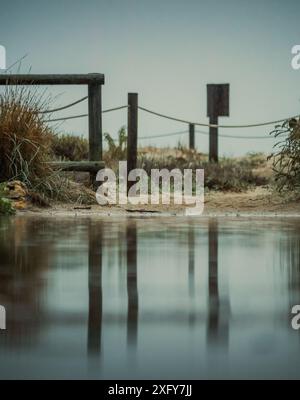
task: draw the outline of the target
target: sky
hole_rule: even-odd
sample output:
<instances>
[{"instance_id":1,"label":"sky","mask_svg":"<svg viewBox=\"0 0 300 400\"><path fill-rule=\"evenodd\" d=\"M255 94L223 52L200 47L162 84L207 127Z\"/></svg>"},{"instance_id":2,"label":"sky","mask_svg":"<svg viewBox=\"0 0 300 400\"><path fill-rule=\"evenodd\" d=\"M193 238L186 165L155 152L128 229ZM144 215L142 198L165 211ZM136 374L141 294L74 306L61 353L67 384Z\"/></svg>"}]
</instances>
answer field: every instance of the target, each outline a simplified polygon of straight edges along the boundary
<instances>
[{"instance_id":1,"label":"sky","mask_svg":"<svg viewBox=\"0 0 300 400\"><path fill-rule=\"evenodd\" d=\"M8 66L27 54L20 67L22 73L48 73L82 73L99 72L105 74L105 84L103 88L103 109L127 104L127 92L137 92L139 96L139 105L169 115L186 120L207 123L206 106L206 83L230 83L230 116L218 118L220 124L244 124L271 121L299 114L300 102L300 70L293 70L291 65L293 45L300 44L300 1L293 0L163 0L0 0L0 44L6 47ZM187 130L188 125L159 118L139 111L139 136L148 138L140 140L140 144L162 146L188 143L188 134L151 139L151 136ZM271 139L236 139L219 137L219 153L226 156L242 155L248 152L271 152L275 141ZM64 105L86 95L88 89L83 86L49 87L48 92L57 96L50 107ZM119 128L127 123L126 109L103 115L103 130L116 138ZM56 131L87 136L87 118L65 121ZM219 129L220 134L247 136L268 136L273 126L248 129ZM54 115L59 117L87 113L87 102ZM208 135L197 133L196 146L199 151L208 152Z\"/></svg>"}]
</instances>

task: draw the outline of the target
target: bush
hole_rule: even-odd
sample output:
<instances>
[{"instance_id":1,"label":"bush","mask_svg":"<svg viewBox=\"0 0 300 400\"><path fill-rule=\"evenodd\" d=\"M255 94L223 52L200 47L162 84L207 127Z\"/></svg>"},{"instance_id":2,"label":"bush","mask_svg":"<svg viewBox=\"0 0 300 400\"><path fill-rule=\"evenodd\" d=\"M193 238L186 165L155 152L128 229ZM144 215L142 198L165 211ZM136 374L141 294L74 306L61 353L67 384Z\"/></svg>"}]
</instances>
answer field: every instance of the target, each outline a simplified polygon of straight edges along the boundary
<instances>
[{"instance_id":1,"label":"bush","mask_svg":"<svg viewBox=\"0 0 300 400\"><path fill-rule=\"evenodd\" d=\"M204 168L205 174L205 186L209 189L227 191L232 191L239 192L247 189L251 186L257 186L266 184L267 180L264 178L255 176L252 171L252 168L244 165L243 164L233 160L225 160L217 164L215 163L206 163L201 166Z\"/></svg>"},{"instance_id":2,"label":"bush","mask_svg":"<svg viewBox=\"0 0 300 400\"><path fill-rule=\"evenodd\" d=\"M118 135L118 140L115 141L110 135L109 133L104 133L104 138L108 146L108 150L104 153L104 160L108 166L115 166L116 163L120 160L126 160L127 158L127 140L126 129L127 128L123 127L119 130Z\"/></svg>"},{"instance_id":3,"label":"bush","mask_svg":"<svg viewBox=\"0 0 300 400\"><path fill-rule=\"evenodd\" d=\"M13 180L19 180L25 183L29 187L33 187L38 180L42 179L51 173L50 169L45 163L49 158L49 149L52 133L44 121L42 116L38 113L44 105L43 100L34 89L24 89L19 86L6 88L4 93L0 95L0 152L1 156L0 163L0 181Z\"/></svg>"},{"instance_id":4,"label":"bush","mask_svg":"<svg viewBox=\"0 0 300 400\"><path fill-rule=\"evenodd\" d=\"M273 157L273 170L275 174L275 180L276 186L279 191L285 190L295 191L299 191L300 187L300 120L292 119L293 120L286 121L280 126L278 126L270 133L281 140L274 145L275 151L270 157Z\"/></svg>"},{"instance_id":5,"label":"bush","mask_svg":"<svg viewBox=\"0 0 300 400\"><path fill-rule=\"evenodd\" d=\"M55 157L61 160L72 161L76 161L87 160L89 152L88 145L88 140L82 137L75 136L71 135L64 135L59 136L57 135L53 136L51 143L51 149L53 153L54 157Z\"/></svg>"},{"instance_id":6,"label":"bush","mask_svg":"<svg viewBox=\"0 0 300 400\"><path fill-rule=\"evenodd\" d=\"M15 211L12 205L11 201L5 198L0 197L0 215L10 215L15 213Z\"/></svg>"},{"instance_id":7,"label":"bush","mask_svg":"<svg viewBox=\"0 0 300 400\"><path fill-rule=\"evenodd\" d=\"M207 161L207 156L196 152L198 151L183 148L171 149L157 149L151 148L152 152L144 151L138 156L138 167L145 169L149 176L151 173L151 169L155 168L159 169L166 168L170 170L177 168L183 171L185 169L204 169L205 187L212 190L231 191L239 192L247 189L252 186L264 185L267 184L267 178L257 176L253 172L253 168L263 165L267 159L261 154L251 154L239 159L231 159L221 158L218 163L211 162Z\"/></svg>"}]
</instances>

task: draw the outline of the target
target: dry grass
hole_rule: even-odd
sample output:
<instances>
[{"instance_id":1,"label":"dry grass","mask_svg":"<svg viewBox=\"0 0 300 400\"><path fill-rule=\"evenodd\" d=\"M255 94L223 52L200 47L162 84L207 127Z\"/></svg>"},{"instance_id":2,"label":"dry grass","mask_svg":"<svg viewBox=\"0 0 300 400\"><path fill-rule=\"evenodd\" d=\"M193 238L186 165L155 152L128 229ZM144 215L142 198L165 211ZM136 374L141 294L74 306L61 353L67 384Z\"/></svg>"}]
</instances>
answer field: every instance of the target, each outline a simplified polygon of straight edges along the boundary
<instances>
[{"instance_id":1,"label":"dry grass","mask_svg":"<svg viewBox=\"0 0 300 400\"><path fill-rule=\"evenodd\" d=\"M263 168L267 163L267 158L261 153L250 153L244 157L236 158L221 158L218 163L212 163L208 161L207 155L180 146L174 149L169 148L165 149L160 149L151 147L144 148L139 151L138 163L140 168L144 168L149 175L152 168L160 169L165 168L170 170L177 168L182 170L187 168L196 169L204 169L205 183L205 188L213 190L240 192L256 186L266 185L269 181L268 177L254 173L256 169Z\"/></svg>"},{"instance_id":2,"label":"dry grass","mask_svg":"<svg viewBox=\"0 0 300 400\"><path fill-rule=\"evenodd\" d=\"M49 98L42 94L34 86L24 87L18 86L14 87L8 86L0 96L0 182L17 180L23 182L26 186L29 193L36 193L47 199L69 202L83 203L87 202L89 204L92 202L91 193L80 186L80 191L75 183L71 182L62 172L53 170L45 163L53 158L53 143L57 140L55 134L49 127L45 121L45 114L40 114L41 111L49 107ZM70 157L73 150L75 156L76 145L69 151ZM72 141L78 144L78 139Z\"/></svg>"},{"instance_id":3,"label":"dry grass","mask_svg":"<svg viewBox=\"0 0 300 400\"><path fill-rule=\"evenodd\" d=\"M64 134L62 135L57 135L53 136L51 143L51 150L53 153L53 157L60 160L65 161L80 161L88 159L88 140L82 137L75 136L71 135Z\"/></svg>"},{"instance_id":4,"label":"dry grass","mask_svg":"<svg viewBox=\"0 0 300 400\"><path fill-rule=\"evenodd\" d=\"M175 148L167 148L145 147L138 149L138 167L145 169L149 176L152 168L162 169L166 168L170 170L177 168L182 170L187 168L191 169L204 168L205 172L205 184L206 188L214 190L239 192L247 189L251 187L265 185L270 182L270 169L265 155L261 153L249 153L245 157L233 158L221 158L218 164L209 162L207 155L184 147L180 145ZM73 160L87 159L88 145L88 141L79 137L71 136L62 136L53 140L52 148L56 156L62 159ZM116 142L107 132L104 137L109 148L104 152L104 159L106 167L112 168L116 172L118 172L118 161L127 159L126 148L127 138L125 128L121 128L118 134L118 139Z\"/></svg>"},{"instance_id":5,"label":"dry grass","mask_svg":"<svg viewBox=\"0 0 300 400\"><path fill-rule=\"evenodd\" d=\"M275 175L276 188L281 192L286 190L293 192L300 192L300 119L293 119L284 122L281 126L277 126L271 133L279 140L274 147L274 154L272 154L273 164L273 168Z\"/></svg>"},{"instance_id":6,"label":"dry grass","mask_svg":"<svg viewBox=\"0 0 300 400\"><path fill-rule=\"evenodd\" d=\"M52 133L38 112L43 108L44 104L43 98L38 96L36 90L19 87L8 87L0 97L0 152L1 156L0 163L0 181L15 179L20 180L30 187L34 186L37 181L47 176L52 172L45 165L45 161L48 161L49 149Z\"/></svg>"}]
</instances>

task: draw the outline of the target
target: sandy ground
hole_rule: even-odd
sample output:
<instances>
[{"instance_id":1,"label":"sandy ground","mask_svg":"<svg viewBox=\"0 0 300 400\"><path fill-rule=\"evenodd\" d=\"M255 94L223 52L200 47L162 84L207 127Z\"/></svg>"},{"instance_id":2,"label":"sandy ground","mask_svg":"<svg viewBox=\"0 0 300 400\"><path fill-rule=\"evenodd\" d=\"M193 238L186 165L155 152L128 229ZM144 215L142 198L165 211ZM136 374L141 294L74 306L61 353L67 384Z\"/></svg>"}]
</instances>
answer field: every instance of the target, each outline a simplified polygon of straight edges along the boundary
<instances>
[{"instance_id":1,"label":"sandy ground","mask_svg":"<svg viewBox=\"0 0 300 400\"><path fill-rule=\"evenodd\" d=\"M252 190L240 193L225 192L210 192L205 195L204 216L291 216L300 216L300 199L287 199L282 196L275 194L267 188L259 187ZM30 207L24 210L20 210L16 213L19 215L64 216L107 216L130 215L134 216L145 215L185 215L185 206L179 205L135 205L102 206L98 205L88 206L83 206L68 204L55 204L51 207L45 208Z\"/></svg>"}]
</instances>

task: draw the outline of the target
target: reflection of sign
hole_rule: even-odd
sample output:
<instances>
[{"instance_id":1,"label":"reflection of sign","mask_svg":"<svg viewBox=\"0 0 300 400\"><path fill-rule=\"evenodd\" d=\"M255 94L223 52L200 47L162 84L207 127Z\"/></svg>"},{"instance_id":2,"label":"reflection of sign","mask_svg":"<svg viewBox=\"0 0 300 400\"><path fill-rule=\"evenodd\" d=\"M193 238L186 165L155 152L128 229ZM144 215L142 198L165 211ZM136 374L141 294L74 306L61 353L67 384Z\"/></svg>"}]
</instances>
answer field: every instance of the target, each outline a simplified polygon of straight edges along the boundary
<instances>
[{"instance_id":1,"label":"reflection of sign","mask_svg":"<svg viewBox=\"0 0 300 400\"><path fill-rule=\"evenodd\" d=\"M0 305L0 328L1 330L6 329L6 314L5 307L4 307Z\"/></svg>"},{"instance_id":2,"label":"reflection of sign","mask_svg":"<svg viewBox=\"0 0 300 400\"><path fill-rule=\"evenodd\" d=\"M0 71L1 69L5 70L6 68L6 50L4 46L0 45Z\"/></svg>"},{"instance_id":3,"label":"reflection of sign","mask_svg":"<svg viewBox=\"0 0 300 400\"><path fill-rule=\"evenodd\" d=\"M212 116L229 116L229 84L207 84L207 116L211 117Z\"/></svg>"}]
</instances>

